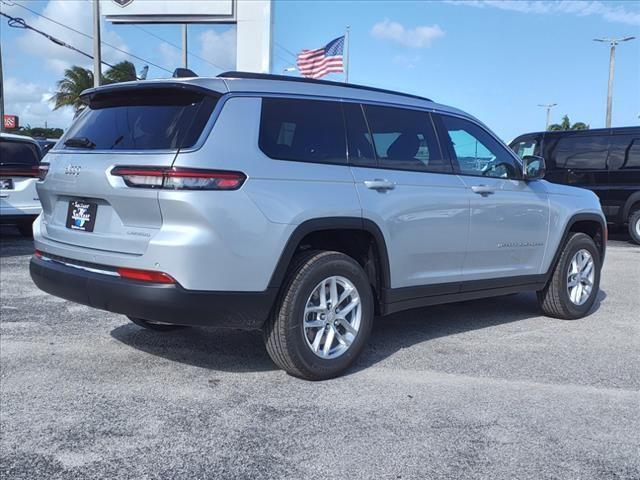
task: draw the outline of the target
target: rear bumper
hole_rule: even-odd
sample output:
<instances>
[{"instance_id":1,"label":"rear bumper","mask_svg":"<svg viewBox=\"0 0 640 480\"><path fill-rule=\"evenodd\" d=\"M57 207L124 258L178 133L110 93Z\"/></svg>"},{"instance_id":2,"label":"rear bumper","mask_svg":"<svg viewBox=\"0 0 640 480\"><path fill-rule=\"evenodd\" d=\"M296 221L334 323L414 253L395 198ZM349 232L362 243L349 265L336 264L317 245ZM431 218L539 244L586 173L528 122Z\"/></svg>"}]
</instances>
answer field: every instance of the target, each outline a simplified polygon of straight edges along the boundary
<instances>
[{"instance_id":1,"label":"rear bumper","mask_svg":"<svg viewBox=\"0 0 640 480\"><path fill-rule=\"evenodd\" d=\"M223 292L187 290L178 285L151 284L93 272L67 265L58 261L45 259L33 256L30 263L30 274L35 284L42 290L50 294L81 304L116 313L148 320L173 324L254 329L261 328L268 315L275 300L276 290L271 288L263 292Z\"/></svg>"}]
</instances>

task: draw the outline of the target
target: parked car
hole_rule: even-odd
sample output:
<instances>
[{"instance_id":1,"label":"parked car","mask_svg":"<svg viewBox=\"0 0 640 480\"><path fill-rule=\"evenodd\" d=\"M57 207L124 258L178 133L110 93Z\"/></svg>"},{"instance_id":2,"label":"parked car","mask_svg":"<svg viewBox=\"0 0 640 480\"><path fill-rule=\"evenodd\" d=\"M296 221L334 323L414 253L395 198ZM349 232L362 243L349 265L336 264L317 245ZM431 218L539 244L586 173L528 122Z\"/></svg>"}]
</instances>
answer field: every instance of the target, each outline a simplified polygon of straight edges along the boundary
<instances>
[{"instance_id":1,"label":"parked car","mask_svg":"<svg viewBox=\"0 0 640 480\"><path fill-rule=\"evenodd\" d=\"M640 127L617 128L570 131L550 131L524 134L512 141L510 145L519 156L538 155L545 157L547 172L545 178L551 182L587 188L597 194L608 222L617 225L627 225L630 235L634 242L640 244Z\"/></svg>"},{"instance_id":2,"label":"parked car","mask_svg":"<svg viewBox=\"0 0 640 480\"><path fill-rule=\"evenodd\" d=\"M49 150L54 147L58 139L36 138L35 139L38 143L42 151L44 157Z\"/></svg>"},{"instance_id":3,"label":"parked car","mask_svg":"<svg viewBox=\"0 0 640 480\"><path fill-rule=\"evenodd\" d=\"M36 184L39 173L39 164L42 154L38 143L29 137L4 133L0 133L0 224L15 224L23 236L32 236L32 223L42 210L36 189Z\"/></svg>"},{"instance_id":4,"label":"parked car","mask_svg":"<svg viewBox=\"0 0 640 480\"><path fill-rule=\"evenodd\" d=\"M267 350L275 363L290 374L308 379L325 379L341 374L364 350L375 316L424 306L536 290L544 313L569 320L585 316L596 301L607 235L606 223L596 196L590 191L544 182L544 160L529 156L522 161L480 121L461 111L421 97L366 87L269 75L229 72L217 78L178 79L111 85L85 91L82 97L88 106L48 156L49 174L38 185L44 212L34 226L36 251L30 266L32 279L42 290L72 301L123 314L142 327L164 331L187 325L208 325L263 330Z\"/></svg>"}]
</instances>

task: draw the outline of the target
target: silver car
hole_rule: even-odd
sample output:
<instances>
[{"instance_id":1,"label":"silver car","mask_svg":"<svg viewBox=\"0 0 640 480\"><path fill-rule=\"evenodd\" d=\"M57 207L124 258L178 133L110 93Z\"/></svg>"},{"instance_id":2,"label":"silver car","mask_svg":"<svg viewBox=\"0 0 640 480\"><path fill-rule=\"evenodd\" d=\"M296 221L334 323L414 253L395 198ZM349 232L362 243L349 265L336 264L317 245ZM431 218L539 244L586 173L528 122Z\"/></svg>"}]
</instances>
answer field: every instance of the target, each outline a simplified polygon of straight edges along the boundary
<instances>
[{"instance_id":1,"label":"silver car","mask_svg":"<svg viewBox=\"0 0 640 480\"><path fill-rule=\"evenodd\" d=\"M542 310L553 317L573 319L586 315L596 301L607 235L606 224L597 199L593 192L544 182L544 160L538 157L517 158L483 123L463 112L420 97L373 88L269 75L229 72L216 78L194 78L125 83L88 90L82 95L87 107L48 156L48 175L37 185L44 211L34 226L36 252L31 262L31 277L42 290L72 301L128 316L135 324L162 332L191 325L263 329L266 347L273 361L292 375L308 379L325 379L344 373L365 347L375 316L428 305L536 290Z\"/></svg>"}]
</instances>

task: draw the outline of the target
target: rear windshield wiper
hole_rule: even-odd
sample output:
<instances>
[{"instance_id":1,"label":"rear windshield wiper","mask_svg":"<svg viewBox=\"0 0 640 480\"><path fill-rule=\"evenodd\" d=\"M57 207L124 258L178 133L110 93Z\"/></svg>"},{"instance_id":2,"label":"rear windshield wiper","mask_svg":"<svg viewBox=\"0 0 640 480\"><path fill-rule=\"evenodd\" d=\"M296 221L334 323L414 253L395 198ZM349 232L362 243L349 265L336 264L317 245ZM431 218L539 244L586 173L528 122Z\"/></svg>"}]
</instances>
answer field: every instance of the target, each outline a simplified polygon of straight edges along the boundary
<instances>
[{"instance_id":1,"label":"rear windshield wiper","mask_svg":"<svg viewBox=\"0 0 640 480\"><path fill-rule=\"evenodd\" d=\"M96 144L86 137L71 137L64 142L65 147L66 146L72 147L92 149L96 147Z\"/></svg>"}]
</instances>

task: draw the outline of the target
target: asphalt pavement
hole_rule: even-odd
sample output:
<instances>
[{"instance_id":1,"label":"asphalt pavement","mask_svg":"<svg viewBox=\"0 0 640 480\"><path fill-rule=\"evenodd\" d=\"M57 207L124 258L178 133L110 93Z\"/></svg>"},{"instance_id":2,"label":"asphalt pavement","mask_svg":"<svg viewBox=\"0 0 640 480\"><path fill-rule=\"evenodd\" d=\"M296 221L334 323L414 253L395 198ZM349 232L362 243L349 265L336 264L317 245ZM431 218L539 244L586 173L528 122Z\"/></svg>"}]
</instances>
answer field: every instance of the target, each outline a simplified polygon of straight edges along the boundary
<instances>
[{"instance_id":1,"label":"asphalt pavement","mask_svg":"<svg viewBox=\"0 0 640 480\"><path fill-rule=\"evenodd\" d=\"M531 293L418 309L377 320L367 349L354 368L339 379L314 383L295 379L276 369L265 352L259 332L194 328L172 333L149 332L129 323L125 317L70 303L40 292L29 279L28 264L33 245L6 226L0 232L0 478L7 479L477 479L640 479L640 247L631 245L623 233L617 233L609 243L598 302L589 317L571 322L542 317Z\"/></svg>"}]
</instances>

